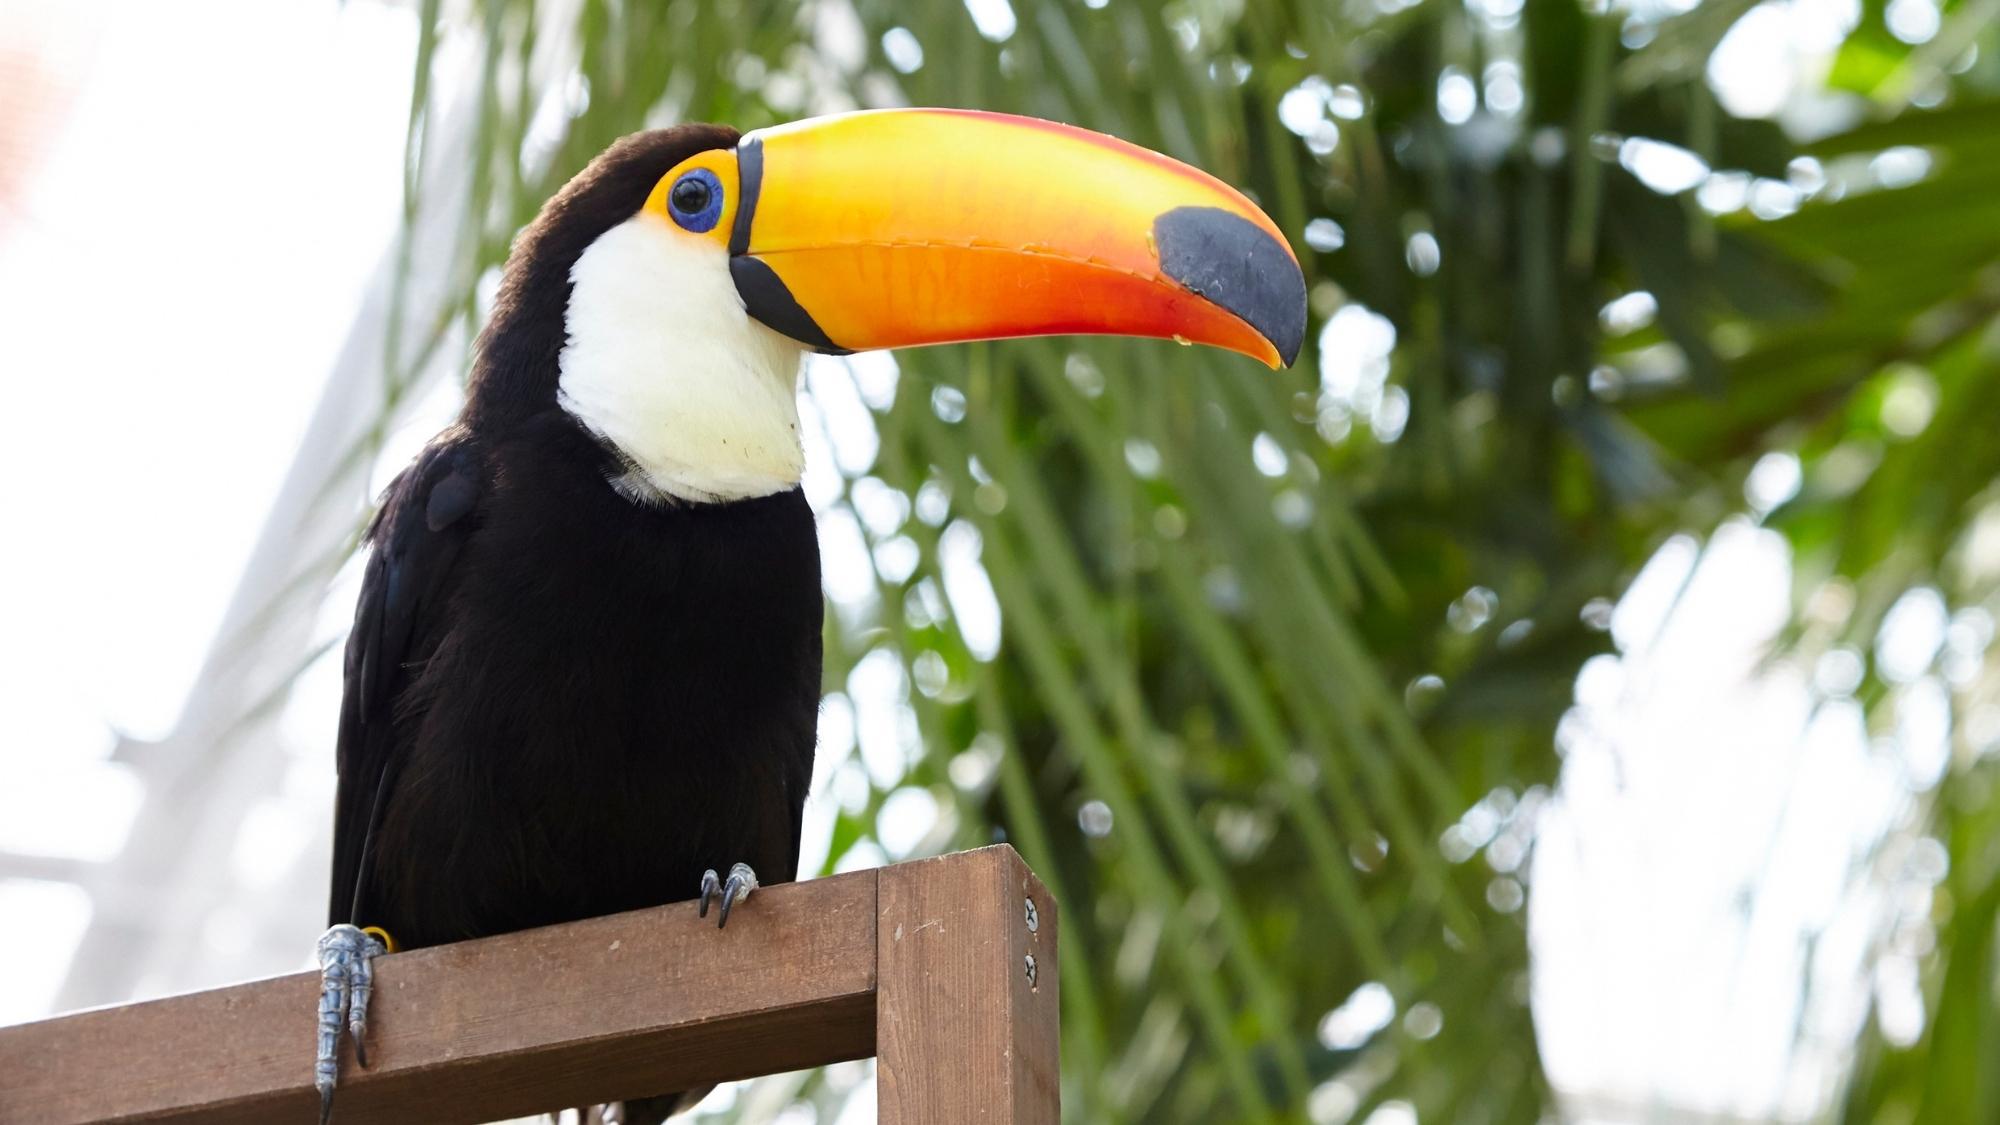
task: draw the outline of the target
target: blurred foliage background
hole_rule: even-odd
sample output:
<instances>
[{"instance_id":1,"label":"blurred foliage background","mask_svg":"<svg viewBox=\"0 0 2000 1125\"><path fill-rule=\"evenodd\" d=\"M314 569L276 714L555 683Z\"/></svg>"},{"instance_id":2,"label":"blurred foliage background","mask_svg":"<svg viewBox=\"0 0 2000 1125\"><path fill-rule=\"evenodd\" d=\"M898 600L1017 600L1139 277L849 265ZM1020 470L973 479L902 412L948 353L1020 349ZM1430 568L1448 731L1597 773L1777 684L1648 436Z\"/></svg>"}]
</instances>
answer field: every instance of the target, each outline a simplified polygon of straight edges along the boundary
<instances>
[{"instance_id":1,"label":"blurred foliage background","mask_svg":"<svg viewBox=\"0 0 2000 1125\"><path fill-rule=\"evenodd\" d=\"M1570 0L1015 0L911 5L879 0L584 2L556 24L531 0L425 3L406 185L412 217L432 192L464 193L445 314L392 324L391 407L435 351L477 320L512 236L551 192L617 135L683 119L757 126L855 106L930 104L1023 112L1103 130L1190 161L1251 192L1291 236L1312 287L1309 350L1295 369L1268 375L1218 353L1112 340L1031 340L814 365L811 416L833 421L837 472L814 481L831 545L866 561L833 591L827 684L836 807L825 866L880 861L883 808L914 799L932 814L918 852L1012 840L1061 898L1066 1108L1073 1121L1361 1120L1395 1102L1425 1121L1539 1122L1560 1109L1536 1051L1524 906L1536 818L1562 768L1556 733L1585 660L1611 650L1610 607L1662 542L1744 520L1781 531L1793 548L1795 622L1774 658L1857 671L1814 680L1824 696L1859 699L1884 730L1917 682L1949 691L1953 754L1858 865L1868 879L1901 888L1910 841L1934 837L1949 863L1920 883L1922 1028L1891 1043L1866 1020L1848 1072L1825 1076L1817 1116L1858 1121L2000 1121L1994 918L2000 898L1999 714L1986 662L2000 543L2000 326L2000 39L1992 0L1866 0L1841 14L1831 69L1778 120L1733 116L1709 76L1730 29L1778 6L1633 0L1604 9ZM1887 676L1874 657L1882 620L1913 589L1947 608L1960 661ZM452 92L472 88L472 174L442 182L425 147ZM906 699L889 717L900 755L852 757L858 677ZM809 1075L727 1111L748 1117L796 1098L832 1114L842 1091ZM1385 989L1399 1018L1328 1034L1327 1012ZM998 637L963 612L984 582L1000 609Z\"/></svg>"}]
</instances>

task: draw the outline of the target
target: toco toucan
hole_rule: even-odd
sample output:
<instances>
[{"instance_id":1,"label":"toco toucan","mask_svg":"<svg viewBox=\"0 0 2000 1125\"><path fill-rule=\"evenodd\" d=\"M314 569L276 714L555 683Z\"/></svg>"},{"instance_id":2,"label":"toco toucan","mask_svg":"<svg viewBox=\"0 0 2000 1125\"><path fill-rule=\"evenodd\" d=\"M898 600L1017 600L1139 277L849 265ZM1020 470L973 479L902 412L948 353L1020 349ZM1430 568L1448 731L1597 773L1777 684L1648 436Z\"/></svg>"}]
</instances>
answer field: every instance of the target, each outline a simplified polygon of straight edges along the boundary
<instances>
[{"instance_id":1,"label":"toco toucan","mask_svg":"<svg viewBox=\"0 0 2000 1125\"><path fill-rule=\"evenodd\" d=\"M1201 171L1128 143L1069 126L991 113L917 109L851 113L750 132L688 124L619 140L561 189L517 239L475 356L462 412L389 486L365 540L370 550L345 662L329 930L324 936L316 1085L329 1112L344 1028L362 1061L371 958L386 947L413 948L666 903L695 893L720 926L756 885L795 876L821 687L822 594L814 519L800 486L803 459L796 399L803 355L1057 333L1116 333L1218 345L1276 365L1295 360L1305 328L1306 293L1298 262L1275 224L1243 195ZM671 1105L658 1099L627 1114L656 1121Z\"/></svg>"}]
</instances>

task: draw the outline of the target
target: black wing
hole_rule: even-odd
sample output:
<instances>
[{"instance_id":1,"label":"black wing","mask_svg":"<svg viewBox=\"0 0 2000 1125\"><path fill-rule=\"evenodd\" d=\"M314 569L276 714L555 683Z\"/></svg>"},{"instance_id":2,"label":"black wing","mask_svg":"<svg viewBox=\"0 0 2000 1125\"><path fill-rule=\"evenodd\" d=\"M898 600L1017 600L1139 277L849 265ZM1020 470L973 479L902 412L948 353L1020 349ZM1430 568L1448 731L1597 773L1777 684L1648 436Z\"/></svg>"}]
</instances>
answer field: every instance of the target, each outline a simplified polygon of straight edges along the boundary
<instances>
[{"instance_id":1,"label":"black wing","mask_svg":"<svg viewBox=\"0 0 2000 1125\"><path fill-rule=\"evenodd\" d=\"M468 440L436 442L391 483L364 540L371 550L345 655L345 686L337 744L337 785L329 923L369 924L356 916L370 847L408 739L398 728L412 718L396 711L396 704L409 682L412 667L421 667L440 637L453 562L478 519L472 518L480 498L482 476L478 451Z\"/></svg>"}]
</instances>

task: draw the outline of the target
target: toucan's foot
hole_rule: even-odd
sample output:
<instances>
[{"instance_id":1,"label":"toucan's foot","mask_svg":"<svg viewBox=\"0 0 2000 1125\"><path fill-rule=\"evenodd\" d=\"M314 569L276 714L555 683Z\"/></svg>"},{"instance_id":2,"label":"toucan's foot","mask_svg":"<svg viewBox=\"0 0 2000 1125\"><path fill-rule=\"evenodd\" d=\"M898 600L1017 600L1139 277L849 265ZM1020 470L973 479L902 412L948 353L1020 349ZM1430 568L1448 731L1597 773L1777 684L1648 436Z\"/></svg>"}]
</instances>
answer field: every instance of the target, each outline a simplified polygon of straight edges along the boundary
<instances>
[{"instance_id":1,"label":"toucan's foot","mask_svg":"<svg viewBox=\"0 0 2000 1125\"><path fill-rule=\"evenodd\" d=\"M759 885L754 870L747 864L739 862L732 866L726 882L720 880L713 869L706 870L702 878L698 916L706 918L712 900L719 892L720 902L718 928L724 927L734 905L746 899Z\"/></svg>"},{"instance_id":2,"label":"toucan's foot","mask_svg":"<svg viewBox=\"0 0 2000 1125\"><path fill-rule=\"evenodd\" d=\"M343 1027L353 1040L358 1065L368 1066L365 1045L367 1012L372 992L372 959L386 951L385 943L373 933L347 923L330 927L318 941L317 950L322 977L319 1003L315 1084L321 1098L320 1123L326 1125L331 1115L333 1096L338 1076L338 1046Z\"/></svg>"}]
</instances>

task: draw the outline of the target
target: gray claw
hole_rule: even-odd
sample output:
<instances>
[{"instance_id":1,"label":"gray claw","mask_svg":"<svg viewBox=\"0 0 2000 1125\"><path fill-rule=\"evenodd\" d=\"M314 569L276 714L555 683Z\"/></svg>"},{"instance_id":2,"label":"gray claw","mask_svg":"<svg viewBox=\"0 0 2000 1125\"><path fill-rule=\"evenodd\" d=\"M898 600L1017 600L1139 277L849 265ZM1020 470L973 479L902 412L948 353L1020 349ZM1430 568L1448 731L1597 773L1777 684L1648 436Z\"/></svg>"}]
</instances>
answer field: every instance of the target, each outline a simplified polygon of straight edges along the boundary
<instances>
[{"instance_id":1,"label":"gray claw","mask_svg":"<svg viewBox=\"0 0 2000 1125\"><path fill-rule=\"evenodd\" d=\"M705 918L708 914L711 898L718 893L721 887L721 882L714 869L706 869L701 882L698 911L698 917Z\"/></svg>"},{"instance_id":2,"label":"gray claw","mask_svg":"<svg viewBox=\"0 0 2000 1125\"><path fill-rule=\"evenodd\" d=\"M726 882L720 880L713 869L706 870L703 875L697 916L706 918L712 898L719 899L720 908L718 928L725 927L733 906L743 901L759 886L756 874L747 864L739 862L732 866Z\"/></svg>"},{"instance_id":3,"label":"gray claw","mask_svg":"<svg viewBox=\"0 0 2000 1125\"><path fill-rule=\"evenodd\" d=\"M372 994L372 959L385 951L382 941L352 925L342 924L331 927L321 937L316 948L323 978L319 1003L315 1086L321 1097L320 1122L325 1125L331 1114L333 1096L338 1076L338 1045L343 1026L355 1043L357 1062L366 1067L365 1040L367 1010Z\"/></svg>"},{"instance_id":4,"label":"gray claw","mask_svg":"<svg viewBox=\"0 0 2000 1125\"><path fill-rule=\"evenodd\" d=\"M725 927L733 905L746 899L758 885L756 874L748 865L740 862L733 865L728 879L723 888L718 929Z\"/></svg>"}]
</instances>

